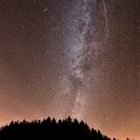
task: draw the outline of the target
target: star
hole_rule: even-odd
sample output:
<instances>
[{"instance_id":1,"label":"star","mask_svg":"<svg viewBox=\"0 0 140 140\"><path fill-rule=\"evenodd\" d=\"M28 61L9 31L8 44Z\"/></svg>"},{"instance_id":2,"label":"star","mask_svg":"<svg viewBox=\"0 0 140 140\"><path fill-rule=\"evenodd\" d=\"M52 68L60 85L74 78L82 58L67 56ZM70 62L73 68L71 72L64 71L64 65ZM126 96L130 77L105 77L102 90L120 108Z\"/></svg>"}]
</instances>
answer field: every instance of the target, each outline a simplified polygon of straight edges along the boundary
<instances>
[{"instance_id":1,"label":"star","mask_svg":"<svg viewBox=\"0 0 140 140\"><path fill-rule=\"evenodd\" d=\"M47 12L48 10L48 8L44 8L43 11L43 12Z\"/></svg>"},{"instance_id":2,"label":"star","mask_svg":"<svg viewBox=\"0 0 140 140\"><path fill-rule=\"evenodd\" d=\"M25 27L25 25L23 25L20 27L24 29Z\"/></svg>"}]
</instances>

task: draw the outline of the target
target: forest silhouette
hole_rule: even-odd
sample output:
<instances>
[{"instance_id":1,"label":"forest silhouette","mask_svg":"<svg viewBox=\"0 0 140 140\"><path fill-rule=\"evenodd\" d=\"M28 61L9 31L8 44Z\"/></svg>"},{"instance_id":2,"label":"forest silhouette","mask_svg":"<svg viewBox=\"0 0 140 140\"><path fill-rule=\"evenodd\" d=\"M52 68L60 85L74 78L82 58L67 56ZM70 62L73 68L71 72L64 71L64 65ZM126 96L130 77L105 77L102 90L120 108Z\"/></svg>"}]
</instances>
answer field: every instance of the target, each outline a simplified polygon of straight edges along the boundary
<instances>
[{"instance_id":1,"label":"forest silhouette","mask_svg":"<svg viewBox=\"0 0 140 140\"><path fill-rule=\"evenodd\" d=\"M41 121L39 119L38 121L36 120L31 122L27 122L26 120L21 121L23 122L16 121L12 121L10 124L3 127L1 127L0 134L0 140L111 140L110 138L102 134L99 130L97 131L92 128L91 130L88 125L82 121L80 123L77 119L73 119L73 120L69 117L63 120L59 120L57 121L53 118L52 120L49 116L48 118ZM116 140L114 137L113 140Z\"/></svg>"}]
</instances>

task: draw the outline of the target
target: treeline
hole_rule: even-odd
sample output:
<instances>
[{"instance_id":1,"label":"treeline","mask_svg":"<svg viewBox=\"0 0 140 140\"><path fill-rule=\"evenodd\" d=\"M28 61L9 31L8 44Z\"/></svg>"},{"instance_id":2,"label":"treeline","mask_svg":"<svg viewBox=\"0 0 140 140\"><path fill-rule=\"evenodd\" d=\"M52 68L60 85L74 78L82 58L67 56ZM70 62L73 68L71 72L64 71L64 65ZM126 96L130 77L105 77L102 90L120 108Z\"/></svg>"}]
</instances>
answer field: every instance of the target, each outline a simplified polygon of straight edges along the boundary
<instances>
[{"instance_id":1,"label":"treeline","mask_svg":"<svg viewBox=\"0 0 140 140\"><path fill-rule=\"evenodd\" d=\"M52 120L49 116L48 118L41 121L36 121L28 122L24 120L25 121L19 122L18 121L14 122L12 121L9 125L2 127L0 131L0 140L111 140L111 139L101 133L99 130L97 131L93 129L90 129L87 124L86 125L83 121L79 122L75 119L73 120L69 117L66 119L57 121L53 118ZM112 140L116 140L115 138Z\"/></svg>"}]
</instances>

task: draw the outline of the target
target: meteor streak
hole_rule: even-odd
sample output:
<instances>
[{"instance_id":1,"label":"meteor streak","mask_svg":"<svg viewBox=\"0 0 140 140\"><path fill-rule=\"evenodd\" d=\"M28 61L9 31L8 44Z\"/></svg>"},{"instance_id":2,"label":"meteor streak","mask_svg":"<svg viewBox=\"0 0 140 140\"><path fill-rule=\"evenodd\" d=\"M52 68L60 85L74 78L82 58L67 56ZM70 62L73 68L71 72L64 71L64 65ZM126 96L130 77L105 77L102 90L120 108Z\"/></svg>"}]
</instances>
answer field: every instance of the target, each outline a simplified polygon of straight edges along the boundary
<instances>
[{"instance_id":1,"label":"meteor streak","mask_svg":"<svg viewBox=\"0 0 140 140\"><path fill-rule=\"evenodd\" d=\"M105 19L106 25L106 33L108 37L109 35L109 30L108 19L106 6L105 0L103 0L104 12Z\"/></svg>"}]
</instances>

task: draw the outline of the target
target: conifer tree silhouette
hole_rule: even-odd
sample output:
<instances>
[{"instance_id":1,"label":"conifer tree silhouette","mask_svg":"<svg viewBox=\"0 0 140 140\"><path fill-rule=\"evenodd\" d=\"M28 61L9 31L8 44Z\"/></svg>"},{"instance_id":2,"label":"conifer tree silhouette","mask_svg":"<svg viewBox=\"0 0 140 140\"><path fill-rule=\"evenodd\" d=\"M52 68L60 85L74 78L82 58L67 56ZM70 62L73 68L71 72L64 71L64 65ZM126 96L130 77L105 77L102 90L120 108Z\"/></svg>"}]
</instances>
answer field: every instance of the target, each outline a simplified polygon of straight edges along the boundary
<instances>
[{"instance_id":1,"label":"conifer tree silhouette","mask_svg":"<svg viewBox=\"0 0 140 140\"><path fill-rule=\"evenodd\" d=\"M31 122L27 122L26 120L21 121L23 122L15 121L17 122L11 121L11 123L10 124L5 126L1 128L0 133L0 140L58 140L56 139L65 140L111 140L111 139L101 133L99 130L97 131L92 128L91 130L88 125L82 121L80 122L76 119L73 120L71 117L69 117L63 120L60 120L56 121L55 118L52 118L52 120L49 116L48 118L41 121L39 120L40 121L35 120ZM116 140L115 138L112 140Z\"/></svg>"}]
</instances>

